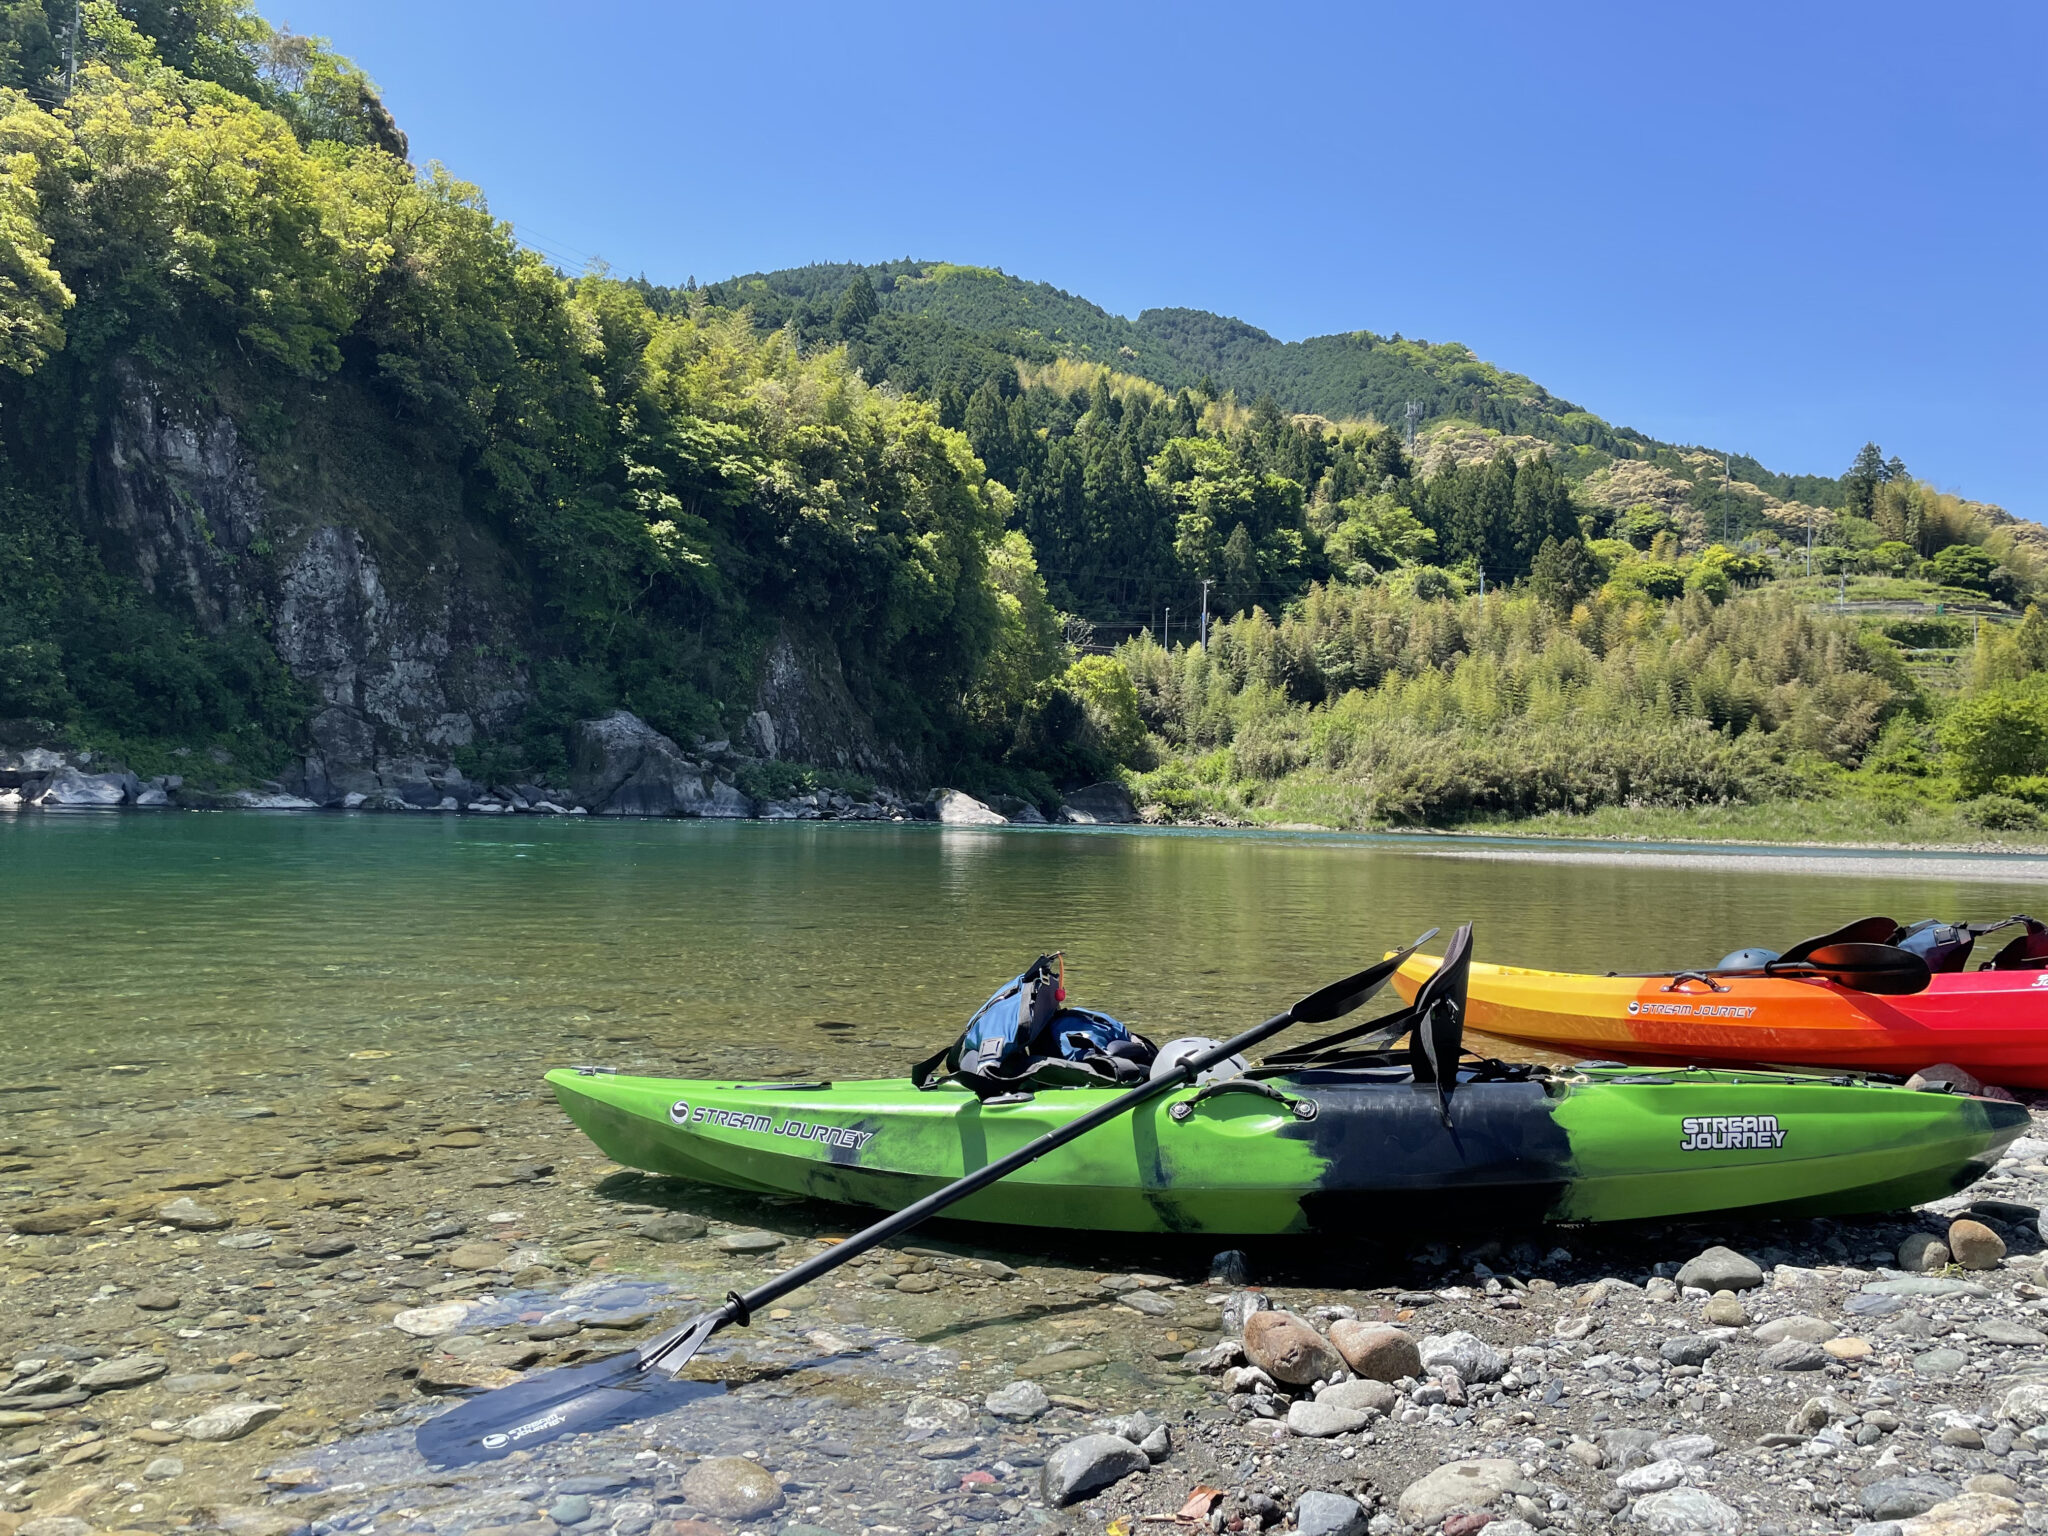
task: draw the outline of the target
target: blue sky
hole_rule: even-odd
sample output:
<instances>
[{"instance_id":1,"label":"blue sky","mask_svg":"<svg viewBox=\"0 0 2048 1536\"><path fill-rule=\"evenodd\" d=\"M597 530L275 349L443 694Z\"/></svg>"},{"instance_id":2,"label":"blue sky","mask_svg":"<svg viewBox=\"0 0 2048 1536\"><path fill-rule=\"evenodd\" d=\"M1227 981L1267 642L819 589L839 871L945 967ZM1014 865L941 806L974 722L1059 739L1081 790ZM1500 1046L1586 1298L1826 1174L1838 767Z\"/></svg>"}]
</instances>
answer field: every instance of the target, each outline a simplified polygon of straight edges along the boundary
<instances>
[{"instance_id":1,"label":"blue sky","mask_svg":"<svg viewBox=\"0 0 2048 1536\"><path fill-rule=\"evenodd\" d=\"M1938 486L2048 517L2048 399L2043 255L2048 226L2048 6L1854 4L1326 6L718 6L640 0L258 0L271 20L329 37L379 80L415 151L484 187L495 211L570 267L599 256L617 272L677 282L815 261L920 257L986 264L1063 287L1120 313L1180 304L1237 316L1286 339L1357 328L1459 342L1605 417L1669 439L1748 451L1781 471L1838 473L1868 437Z\"/></svg>"}]
</instances>

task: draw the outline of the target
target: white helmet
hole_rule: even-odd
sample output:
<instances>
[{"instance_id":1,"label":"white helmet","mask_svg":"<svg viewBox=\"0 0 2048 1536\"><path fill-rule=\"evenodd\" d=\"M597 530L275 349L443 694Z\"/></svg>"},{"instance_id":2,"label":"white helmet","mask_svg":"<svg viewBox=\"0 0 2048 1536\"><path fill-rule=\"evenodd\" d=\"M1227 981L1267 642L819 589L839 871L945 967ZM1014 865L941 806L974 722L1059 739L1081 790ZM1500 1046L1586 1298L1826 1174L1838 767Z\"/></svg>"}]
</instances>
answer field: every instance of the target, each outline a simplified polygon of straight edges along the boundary
<instances>
[{"instance_id":1,"label":"white helmet","mask_svg":"<svg viewBox=\"0 0 2048 1536\"><path fill-rule=\"evenodd\" d=\"M1150 1078L1156 1079L1166 1076L1188 1059L1204 1052L1213 1050L1222 1043L1208 1037L1183 1037L1171 1041L1160 1048L1150 1070ZM1243 1075L1250 1064L1240 1055L1233 1055L1218 1062L1198 1075L1196 1082L1211 1082Z\"/></svg>"}]
</instances>

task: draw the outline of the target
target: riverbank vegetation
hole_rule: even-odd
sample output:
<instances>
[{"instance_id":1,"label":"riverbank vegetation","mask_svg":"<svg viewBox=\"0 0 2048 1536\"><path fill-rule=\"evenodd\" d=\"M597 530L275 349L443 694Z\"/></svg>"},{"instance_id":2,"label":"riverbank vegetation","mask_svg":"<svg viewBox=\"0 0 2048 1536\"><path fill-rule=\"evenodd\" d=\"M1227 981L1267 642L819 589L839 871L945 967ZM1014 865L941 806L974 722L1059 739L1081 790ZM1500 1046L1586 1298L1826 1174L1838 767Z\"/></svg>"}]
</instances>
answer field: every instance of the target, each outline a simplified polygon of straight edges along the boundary
<instances>
[{"instance_id":1,"label":"riverbank vegetation","mask_svg":"<svg viewBox=\"0 0 2048 1536\"><path fill-rule=\"evenodd\" d=\"M781 630L833 652L874 731L935 777L1055 803L1063 786L1122 774L1157 816L1349 826L1734 826L2025 837L2048 809L2048 629L2032 602L2048 571L2048 531L1926 485L1872 444L1839 476L1796 475L1618 428L1459 347L1361 332L1288 345L1221 316L1154 310L1133 321L992 270L916 262L815 267L679 288L554 269L490 215L480 190L409 161L406 140L359 69L231 0L167 7L139 0L66 2L22 0L0 24L0 718L136 759L211 744L255 772L293 760L318 700L271 648L277 552L203 516L191 582L146 584L98 482L112 424L141 386L174 417L227 413L267 479L289 481L307 422L354 410L405 469L444 477L454 516L509 551L508 587L522 609L524 703L504 729L461 750L479 778L560 771L574 720L626 706L675 737L734 735L753 708L760 656ZM338 455L358 501L391 500L396 472Z\"/></svg>"}]
</instances>

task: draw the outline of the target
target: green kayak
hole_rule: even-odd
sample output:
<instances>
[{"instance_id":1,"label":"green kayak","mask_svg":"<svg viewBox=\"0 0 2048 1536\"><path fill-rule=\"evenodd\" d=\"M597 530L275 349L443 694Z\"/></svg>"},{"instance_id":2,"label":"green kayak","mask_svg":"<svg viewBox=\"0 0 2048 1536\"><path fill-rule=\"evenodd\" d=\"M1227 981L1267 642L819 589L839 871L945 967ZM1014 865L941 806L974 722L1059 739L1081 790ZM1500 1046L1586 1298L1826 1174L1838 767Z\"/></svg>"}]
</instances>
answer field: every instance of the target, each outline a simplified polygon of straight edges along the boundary
<instances>
[{"instance_id":1,"label":"green kayak","mask_svg":"<svg viewBox=\"0 0 2048 1536\"><path fill-rule=\"evenodd\" d=\"M1892 1210L1938 1198L1971 1184L2030 1123L2019 1104L1849 1079L1725 1069L1467 1067L1459 1071L1448 1125L1435 1086L1396 1061L1385 1065L1268 1074L1179 1089L1089 1133L952 1208L961 1219L1074 1229L1243 1235L1358 1230L1392 1221L1441 1226L1620 1220L1731 1211L1833 1215ZM736 1189L899 1209L1103 1102L1100 1088L1051 1089L992 1103L953 1083L923 1092L903 1080L753 1084L624 1076L586 1067L547 1074L565 1111L611 1159L636 1168Z\"/></svg>"}]
</instances>

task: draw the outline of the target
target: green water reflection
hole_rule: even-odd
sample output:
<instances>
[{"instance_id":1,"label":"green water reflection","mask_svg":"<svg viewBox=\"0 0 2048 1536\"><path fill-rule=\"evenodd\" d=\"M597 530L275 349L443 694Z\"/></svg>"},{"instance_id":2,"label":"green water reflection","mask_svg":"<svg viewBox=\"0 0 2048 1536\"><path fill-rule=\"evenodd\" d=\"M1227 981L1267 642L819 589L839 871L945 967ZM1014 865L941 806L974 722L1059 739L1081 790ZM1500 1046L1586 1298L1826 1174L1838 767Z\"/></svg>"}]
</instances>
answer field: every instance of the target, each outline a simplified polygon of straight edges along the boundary
<instances>
[{"instance_id":1,"label":"green water reflection","mask_svg":"<svg viewBox=\"0 0 2048 1536\"><path fill-rule=\"evenodd\" d=\"M705 1073L891 1075L950 1036L987 991L1042 949L1066 948L1075 1001L1114 1012L1153 1037L1232 1031L1430 925L1475 920L1480 958L1588 969L1705 963L1739 944L1787 942L1873 909L1908 918L2002 915L2032 895L2024 885L1859 873L1852 859L1814 859L1799 870L1506 863L1437 857L1440 849L1392 840L1195 832L942 829L933 826L486 821L480 818L86 814L0 818L7 939L0 947L0 1078L85 1084L92 1068L148 1066L152 1094L174 1093L193 1079L292 1073L322 1078L356 1052L387 1051L409 1078L443 1074L451 1112L469 1092L531 1086L506 1080L566 1060Z\"/></svg>"}]
</instances>

